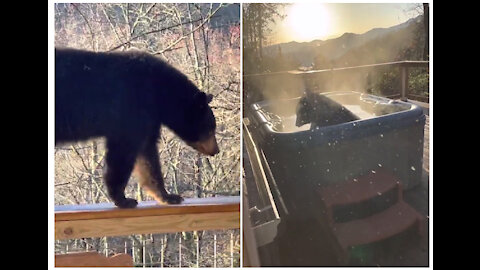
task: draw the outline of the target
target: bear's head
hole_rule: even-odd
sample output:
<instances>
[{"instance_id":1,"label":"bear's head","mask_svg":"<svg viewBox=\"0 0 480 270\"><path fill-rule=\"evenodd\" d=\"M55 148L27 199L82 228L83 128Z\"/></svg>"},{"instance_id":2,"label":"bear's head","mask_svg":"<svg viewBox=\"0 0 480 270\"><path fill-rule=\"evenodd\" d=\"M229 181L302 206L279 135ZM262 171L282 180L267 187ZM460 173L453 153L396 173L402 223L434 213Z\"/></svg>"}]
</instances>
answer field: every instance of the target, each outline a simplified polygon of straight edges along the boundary
<instances>
[{"instance_id":1,"label":"bear's head","mask_svg":"<svg viewBox=\"0 0 480 270\"><path fill-rule=\"evenodd\" d=\"M184 103L181 110L176 110L182 112L180 117L176 117L176 122L172 123L168 125L178 136L190 146L200 152L207 155L213 156L219 152L219 150L215 136L216 124L216 120L212 110L208 104L212 101L213 96L211 94L207 94L201 91L196 91L192 98Z\"/></svg>"},{"instance_id":2,"label":"bear's head","mask_svg":"<svg viewBox=\"0 0 480 270\"><path fill-rule=\"evenodd\" d=\"M300 98L296 108L296 121L295 125L298 127L312 122L312 115L314 107L314 104L312 104L312 96L310 92L306 92L306 94Z\"/></svg>"},{"instance_id":3,"label":"bear's head","mask_svg":"<svg viewBox=\"0 0 480 270\"><path fill-rule=\"evenodd\" d=\"M209 93L208 95L203 92L199 92L194 96L194 101L190 110L190 115L193 119L191 123L192 133L197 134L195 137L185 142L198 151L204 154L212 156L220 152L217 143L215 135L216 121L212 110L208 104L212 101L213 96Z\"/></svg>"}]
</instances>

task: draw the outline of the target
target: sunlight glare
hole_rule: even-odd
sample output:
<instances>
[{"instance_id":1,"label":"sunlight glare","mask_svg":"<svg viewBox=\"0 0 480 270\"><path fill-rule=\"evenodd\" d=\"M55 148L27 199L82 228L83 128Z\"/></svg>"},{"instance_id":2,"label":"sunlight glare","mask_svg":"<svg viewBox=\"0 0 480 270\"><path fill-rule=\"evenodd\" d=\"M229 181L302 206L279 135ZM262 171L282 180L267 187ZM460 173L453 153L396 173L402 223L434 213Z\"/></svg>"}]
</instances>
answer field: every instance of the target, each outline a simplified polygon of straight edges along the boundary
<instances>
[{"instance_id":1,"label":"sunlight glare","mask_svg":"<svg viewBox=\"0 0 480 270\"><path fill-rule=\"evenodd\" d=\"M295 41L310 41L315 39L324 38L329 34L330 28L330 19L328 11L322 3L298 3L291 6L287 14L287 24L290 29L290 34Z\"/></svg>"}]
</instances>

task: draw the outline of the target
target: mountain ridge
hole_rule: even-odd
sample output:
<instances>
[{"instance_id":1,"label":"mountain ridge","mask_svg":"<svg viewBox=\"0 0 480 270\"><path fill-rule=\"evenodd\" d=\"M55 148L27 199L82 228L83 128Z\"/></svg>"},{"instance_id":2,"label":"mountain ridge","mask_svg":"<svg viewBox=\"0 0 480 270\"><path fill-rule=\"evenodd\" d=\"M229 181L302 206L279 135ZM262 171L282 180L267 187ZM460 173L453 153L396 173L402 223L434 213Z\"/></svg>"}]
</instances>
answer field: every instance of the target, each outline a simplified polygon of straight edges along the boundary
<instances>
[{"instance_id":1,"label":"mountain ridge","mask_svg":"<svg viewBox=\"0 0 480 270\"><path fill-rule=\"evenodd\" d=\"M337 60L344 58L345 55L373 41L381 39L386 36L397 34L406 38L412 38L408 32L414 31L412 25L416 25L423 20L423 14L399 24L385 28L375 27L361 34L346 32L336 38L325 40L314 40L307 42L299 42L293 41L271 45L264 48L265 55L272 56L280 52L284 55L292 58L296 60L303 66L312 66L314 62L338 62ZM399 42L404 43L402 38L394 38ZM373 44L382 45L378 43L372 43L369 45L373 46ZM393 43L392 47L398 48ZM383 49L388 50L388 48Z\"/></svg>"}]
</instances>

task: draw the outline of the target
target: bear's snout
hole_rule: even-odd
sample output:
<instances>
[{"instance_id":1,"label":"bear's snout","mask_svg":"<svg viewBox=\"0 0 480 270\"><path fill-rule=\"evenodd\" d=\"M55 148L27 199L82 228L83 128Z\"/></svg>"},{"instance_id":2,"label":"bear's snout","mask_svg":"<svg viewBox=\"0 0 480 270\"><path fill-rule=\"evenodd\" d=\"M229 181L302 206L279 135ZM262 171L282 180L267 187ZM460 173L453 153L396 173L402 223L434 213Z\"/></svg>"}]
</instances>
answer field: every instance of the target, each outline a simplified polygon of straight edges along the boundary
<instances>
[{"instance_id":1,"label":"bear's snout","mask_svg":"<svg viewBox=\"0 0 480 270\"><path fill-rule=\"evenodd\" d=\"M217 142L214 134L210 136L210 137L203 141L197 142L192 144L192 147L201 153L208 155L213 156L219 153L219 150Z\"/></svg>"}]
</instances>

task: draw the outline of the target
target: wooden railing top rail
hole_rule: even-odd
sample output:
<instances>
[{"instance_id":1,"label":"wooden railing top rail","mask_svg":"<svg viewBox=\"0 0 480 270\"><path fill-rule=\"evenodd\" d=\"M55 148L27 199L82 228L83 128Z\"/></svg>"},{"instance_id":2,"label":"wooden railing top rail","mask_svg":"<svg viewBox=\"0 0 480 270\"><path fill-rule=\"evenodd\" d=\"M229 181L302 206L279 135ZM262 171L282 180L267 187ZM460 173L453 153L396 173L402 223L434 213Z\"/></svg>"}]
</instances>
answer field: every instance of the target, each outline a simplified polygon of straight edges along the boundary
<instances>
[{"instance_id":1,"label":"wooden railing top rail","mask_svg":"<svg viewBox=\"0 0 480 270\"><path fill-rule=\"evenodd\" d=\"M414 61L404 60L406 61L401 61L381 63L375 64L363 65L348 67L339 67L327 69L315 70L305 71L295 70L287 71L273 72L254 74L247 74L243 77L267 76L272 75L303 75L316 74L326 72L349 70L359 69L366 68L373 68L385 66L392 66L415 67L429 67L429 61Z\"/></svg>"},{"instance_id":2,"label":"wooden railing top rail","mask_svg":"<svg viewBox=\"0 0 480 270\"><path fill-rule=\"evenodd\" d=\"M230 197L188 198L180 205L159 205L153 201L140 202L136 209L120 209L109 203L105 203L90 205L67 205L55 207L55 239L113 236L148 233L162 233L201 230L226 229L240 228L240 196Z\"/></svg>"}]
</instances>

